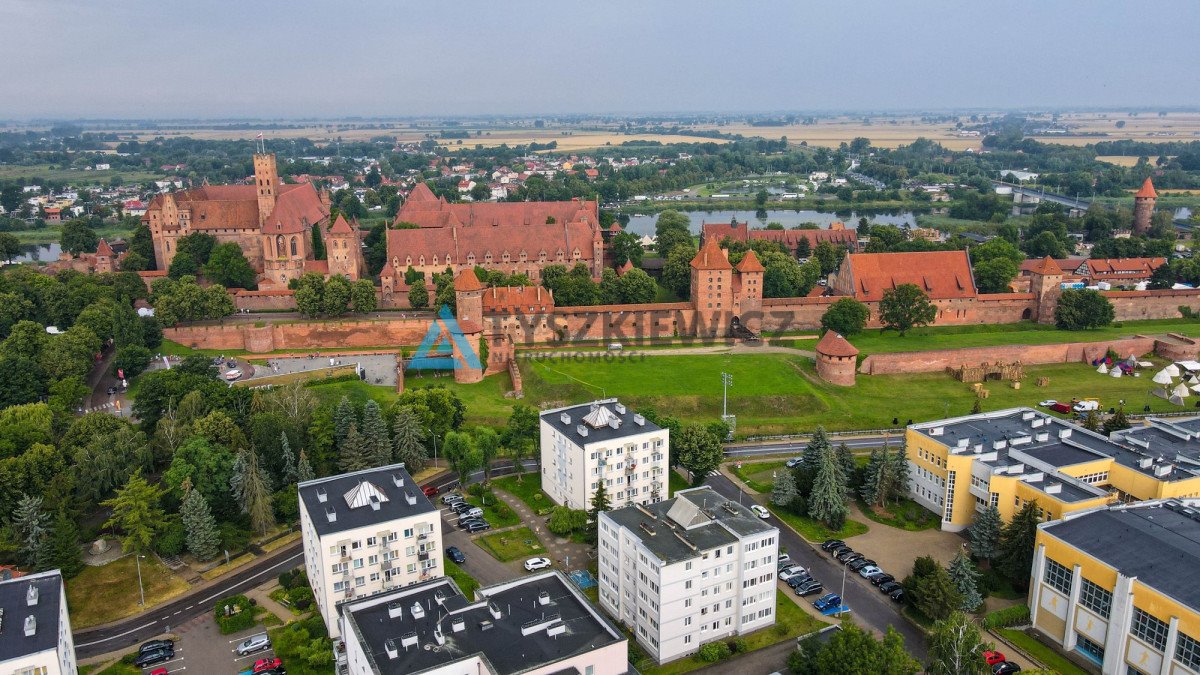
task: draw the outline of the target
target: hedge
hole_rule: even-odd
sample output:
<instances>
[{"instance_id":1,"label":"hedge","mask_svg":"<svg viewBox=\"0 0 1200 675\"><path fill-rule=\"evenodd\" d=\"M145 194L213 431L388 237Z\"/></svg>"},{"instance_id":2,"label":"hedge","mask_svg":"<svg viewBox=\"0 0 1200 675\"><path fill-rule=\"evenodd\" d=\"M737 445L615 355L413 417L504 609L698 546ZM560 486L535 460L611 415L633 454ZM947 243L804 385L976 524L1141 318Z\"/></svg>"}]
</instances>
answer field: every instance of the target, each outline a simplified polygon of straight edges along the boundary
<instances>
[{"instance_id":1,"label":"hedge","mask_svg":"<svg viewBox=\"0 0 1200 675\"><path fill-rule=\"evenodd\" d=\"M221 634L229 634L241 631L251 627L255 624L253 609L255 603L244 595L236 595L217 601L214 607L214 615ZM234 613L226 614L226 607Z\"/></svg>"},{"instance_id":2,"label":"hedge","mask_svg":"<svg viewBox=\"0 0 1200 675\"><path fill-rule=\"evenodd\" d=\"M1021 604L992 612L986 615L982 623L985 629L991 629L1028 624L1030 620L1030 611L1028 606Z\"/></svg>"}]
</instances>

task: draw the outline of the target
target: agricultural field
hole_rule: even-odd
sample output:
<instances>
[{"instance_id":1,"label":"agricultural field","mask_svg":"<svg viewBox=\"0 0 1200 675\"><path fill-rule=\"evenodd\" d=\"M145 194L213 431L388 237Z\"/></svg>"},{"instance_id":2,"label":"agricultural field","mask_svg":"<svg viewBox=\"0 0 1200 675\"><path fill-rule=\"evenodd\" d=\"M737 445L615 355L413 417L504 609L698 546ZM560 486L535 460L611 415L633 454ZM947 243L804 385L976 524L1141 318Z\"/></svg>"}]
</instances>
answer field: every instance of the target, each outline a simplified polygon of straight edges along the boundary
<instances>
[{"instance_id":1,"label":"agricultural field","mask_svg":"<svg viewBox=\"0 0 1200 675\"><path fill-rule=\"evenodd\" d=\"M879 117L869 124L865 124L860 117L835 117L831 118L819 118L814 125L756 126L747 124L711 125L699 125L691 128L699 130L716 130L726 133L777 139L785 135L791 144L799 144L802 140L809 145L836 148L842 143L848 143L857 137L868 137L876 147L893 148L909 144L919 138L934 140L953 150L980 149L982 139L978 137L960 137L952 123L929 124L915 117Z\"/></svg>"},{"instance_id":2,"label":"agricultural field","mask_svg":"<svg viewBox=\"0 0 1200 675\"><path fill-rule=\"evenodd\" d=\"M116 170L90 171L73 168L59 168L46 164L23 165L13 164L0 164L0 181L19 178L30 179L35 177L47 180L52 180L74 184L107 186L114 176L120 176L124 183L142 183L161 179L165 175L161 172L127 171Z\"/></svg>"},{"instance_id":3,"label":"agricultural field","mask_svg":"<svg viewBox=\"0 0 1200 675\"><path fill-rule=\"evenodd\" d=\"M1069 128L1078 135L1043 137L1036 139L1044 142L1065 145L1085 145L1105 140L1134 140L1152 142L1197 140L1200 136L1200 112L1171 112L1161 117L1155 112L1140 112L1135 118L1124 112L1089 111L1060 114L1057 122ZM1030 120L1051 121L1049 116L1030 116ZM1125 123L1121 129L1115 125L1119 120ZM1104 134L1104 136L1085 136L1081 134Z\"/></svg>"}]
</instances>

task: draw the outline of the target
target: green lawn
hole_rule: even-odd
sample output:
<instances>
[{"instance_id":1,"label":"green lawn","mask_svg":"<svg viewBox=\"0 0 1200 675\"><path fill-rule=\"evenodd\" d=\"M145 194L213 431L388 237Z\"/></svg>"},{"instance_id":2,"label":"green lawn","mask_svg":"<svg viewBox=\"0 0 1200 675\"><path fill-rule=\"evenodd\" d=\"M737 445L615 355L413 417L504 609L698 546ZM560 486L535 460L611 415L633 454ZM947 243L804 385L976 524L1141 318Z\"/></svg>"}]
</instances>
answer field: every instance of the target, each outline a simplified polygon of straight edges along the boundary
<instances>
[{"instance_id":1,"label":"green lawn","mask_svg":"<svg viewBox=\"0 0 1200 675\"><path fill-rule=\"evenodd\" d=\"M768 503L767 508L778 518L786 523L806 540L814 542L822 542L829 539L845 539L862 534L868 531L868 526L858 521L848 518L840 530L833 530L821 523L809 517L800 515Z\"/></svg>"},{"instance_id":2,"label":"green lawn","mask_svg":"<svg viewBox=\"0 0 1200 675\"><path fill-rule=\"evenodd\" d=\"M108 622L136 614L143 610L139 604L138 574L134 556L130 555L98 567L88 566L78 575L65 583L72 626L81 628ZM141 575L147 608L152 607L184 593L189 589L188 583L163 565L151 554L141 561Z\"/></svg>"},{"instance_id":3,"label":"green lawn","mask_svg":"<svg viewBox=\"0 0 1200 675\"><path fill-rule=\"evenodd\" d=\"M530 472L518 476L506 476L493 479L492 483L494 487L501 489L515 496L527 505L535 514L546 515L554 507L554 503L541 489L540 473Z\"/></svg>"},{"instance_id":4,"label":"green lawn","mask_svg":"<svg viewBox=\"0 0 1200 675\"><path fill-rule=\"evenodd\" d=\"M493 533L476 539L478 545L503 563L524 558L539 556L544 556L546 551L534 533L527 526L516 529Z\"/></svg>"},{"instance_id":5,"label":"green lawn","mask_svg":"<svg viewBox=\"0 0 1200 675\"><path fill-rule=\"evenodd\" d=\"M474 578L459 566L447 557L444 559L446 576L451 577L467 599L473 599L475 590L481 585Z\"/></svg>"},{"instance_id":6,"label":"green lawn","mask_svg":"<svg viewBox=\"0 0 1200 675\"><path fill-rule=\"evenodd\" d=\"M1087 671L1076 665L1068 659L1049 647L1036 640L1019 629L997 629L998 633L1050 669L1056 671L1062 675L1087 675Z\"/></svg>"},{"instance_id":7,"label":"green lawn","mask_svg":"<svg viewBox=\"0 0 1200 675\"><path fill-rule=\"evenodd\" d=\"M521 522L519 516L508 505L504 503L490 490L482 490L473 485L466 496L466 502L483 509L484 513L484 519L496 529L513 526Z\"/></svg>"},{"instance_id":8,"label":"green lawn","mask_svg":"<svg viewBox=\"0 0 1200 675\"><path fill-rule=\"evenodd\" d=\"M1053 326L1025 322L1010 324L995 324L960 326L933 326L914 329L902 337L893 331L884 332L873 329L852 337L850 341L864 354L1003 345L1036 344L1051 344L1067 342L1092 342L1143 334L1180 333L1191 336L1200 335L1200 319L1169 319L1123 322L1120 326L1084 331L1062 331ZM791 344L797 348L810 350L815 346L817 337L791 340Z\"/></svg>"},{"instance_id":9,"label":"green lawn","mask_svg":"<svg viewBox=\"0 0 1200 675\"><path fill-rule=\"evenodd\" d=\"M137 667L132 664L132 660L137 656L134 652L126 655L120 660L110 665L102 670L96 670L97 666L82 666L79 671L83 675L93 674L96 675L142 675L142 669ZM129 659L128 663L124 660Z\"/></svg>"},{"instance_id":10,"label":"green lawn","mask_svg":"<svg viewBox=\"0 0 1200 675\"><path fill-rule=\"evenodd\" d=\"M933 528L939 525L938 516L908 498L903 498L897 503L890 503L883 507L871 507L859 500L858 505L863 514L872 521L907 531L919 531Z\"/></svg>"},{"instance_id":11,"label":"green lawn","mask_svg":"<svg viewBox=\"0 0 1200 675\"><path fill-rule=\"evenodd\" d=\"M748 486L760 494L769 494L773 491L774 474L780 470L785 469L785 460L747 463L736 462L730 465L732 472Z\"/></svg>"},{"instance_id":12,"label":"green lawn","mask_svg":"<svg viewBox=\"0 0 1200 675\"><path fill-rule=\"evenodd\" d=\"M668 498L672 497L677 491L689 488L691 486L687 479L674 470L670 470L668 473L668 489L669 491Z\"/></svg>"}]
</instances>

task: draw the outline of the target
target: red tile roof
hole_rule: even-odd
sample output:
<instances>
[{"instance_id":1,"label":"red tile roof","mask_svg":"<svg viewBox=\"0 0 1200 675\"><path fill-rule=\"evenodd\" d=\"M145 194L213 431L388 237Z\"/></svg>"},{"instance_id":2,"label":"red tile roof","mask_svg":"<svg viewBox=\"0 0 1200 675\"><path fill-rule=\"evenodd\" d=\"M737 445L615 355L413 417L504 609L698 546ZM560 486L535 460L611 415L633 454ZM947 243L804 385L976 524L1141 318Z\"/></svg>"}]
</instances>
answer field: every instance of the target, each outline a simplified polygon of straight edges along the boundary
<instances>
[{"instance_id":1,"label":"red tile roof","mask_svg":"<svg viewBox=\"0 0 1200 675\"><path fill-rule=\"evenodd\" d=\"M106 256L110 257L114 255L113 249L104 238L101 238L98 244L97 249L95 254L98 256Z\"/></svg>"},{"instance_id":2,"label":"red tile roof","mask_svg":"<svg viewBox=\"0 0 1200 675\"><path fill-rule=\"evenodd\" d=\"M1035 261L1035 263L1029 267L1029 272L1044 275L1062 275L1063 271L1053 258L1048 255L1042 259Z\"/></svg>"},{"instance_id":3,"label":"red tile roof","mask_svg":"<svg viewBox=\"0 0 1200 675\"><path fill-rule=\"evenodd\" d=\"M553 297L550 291L540 286L528 286L524 287L494 287L485 289L482 298L482 305L485 312L521 313L546 311L553 308Z\"/></svg>"},{"instance_id":4,"label":"red tile roof","mask_svg":"<svg viewBox=\"0 0 1200 675\"><path fill-rule=\"evenodd\" d=\"M854 297L864 301L877 301L882 299L884 292L903 284L913 284L919 287L932 299L952 299L971 298L977 295L966 251L933 251L925 252L850 254L845 264L849 267L838 274L849 272L854 287Z\"/></svg>"},{"instance_id":5,"label":"red tile roof","mask_svg":"<svg viewBox=\"0 0 1200 675\"><path fill-rule=\"evenodd\" d=\"M1135 198L1144 198L1155 199L1157 198L1157 194L1153 185L1151 178L1147 177L1141 187L1135 195Z\"/></svg>"},{"instance_id":6,"label":"red tile roof","mask_svg":"<svg viewBox=\"0 0 1200 675\"><path fill-rule=\"evenodd\" d=\"M329 231L333 234L352 234L354 230L353 229L340 213L339 214L333 225Z\"/></svg>"},{"instance_id":7,"label":"red tile roof","mask_svg":"<svg viewBox=\"0 0 1200 675\"><path fill-rule=\"evenodd\" d=\"M859 351L841 335L831 330L826 332L817 344L815 349L818 354L829 356L848 357L858 356Z\"/></svg>"},{"instance_id":8,"label":"red tile roof","mask_svg":"<svg viewBox=\"0 0 1200 675\"><path fill-rule=\"evenodd\" d=\"M628 272L634 269L633 263L629 260L625 260L627 261L617 270L618 275L623 275Z\"/></svg>"},{"instance_id":9,"label":"red tile roof","mask_svg":"<svg viewBox=\"0 0 1200 675\"><path fill-rule=\"evenodd\" d=\"M725 270L732 269L732 266L715 238L708 238L691 262L691 267L701 270Z\"/></svg>"},{"instance_id":10,"label":"red tile roof","mask_svg":"<svg viewBox=\"0 0 1200 675\"><path fill-rule=\"evenodd\" d=\"M702 223L702 235L704 239L714 238L719 242L726 237L736 241L763 240L779 243L792 251L796 249L800 239L807 239L811 248L824 241L845 246L851 246L857 244L857 230L842 228L785 230L750 229L744 221L735 227L730 223Z\"/></svg>"},{"instance_id":11,"label":"red tile roof","mask_svg":"<svg viewBox=\"0 0 1200 675\"><path fill-rule=\"evenodd\" d=\"M190 224L193 231L225 229L260 229L256 185L205 185L170 194L180 211L190 210ZM273 233L300 233L329 215L312 183L279 185L275 210L267 217L265 231ZM165 195L156 195L141 220L149 223L151 212L162 209Z\"/></svg>"},{"instance_id":12,"label":"red tile roof","mask_svg":"<svg viewBox=\"0 0 1200 675\"><path fill-rule=\"evenodd\" d=\"M765 268L758 259L757 256L753 250L748 250L736 268L740 273L759 272L764 272Z\"/></svg>"},{"instance_id":13,"label":"red tile roof","mask_svg":"<svg viewBox=\"0 0 1200 675\"><path fill-rule=\"evenodd\" d=\"M1155 269L1167 262L1166 258L1127 258L1105 259L1088 259L1076 269L1082 274L1088 274L1097 280L1103 280L1117 278L1148 278Z\"/></svg>"},{"instance_id":14,"label":"red tile roof","mask_svg":"<svg viewBox=\"0 0 1200 675\"><path fill-rule=\"evenodd\" d=\"M1079 267L1088 258L1076 256L1060 259L1054 259L1054 263L1064 274L1068 274ZM1034 268L1040 267L1043 263L1043 259L1024 259L1019 267L1022 276L1027 276L1033 272Z\"/></svg>"},{"instance_id":15,"label":"red tile roof","mask_svg":"<svg viewBox=\"0 0 1200 675\"><path fill-rule=\"evenodd\" d=\"M467 268L460 272L454 281L454 287L456 292L478 291L483 288L473 269Z\"/></svg>"}]
</instances>

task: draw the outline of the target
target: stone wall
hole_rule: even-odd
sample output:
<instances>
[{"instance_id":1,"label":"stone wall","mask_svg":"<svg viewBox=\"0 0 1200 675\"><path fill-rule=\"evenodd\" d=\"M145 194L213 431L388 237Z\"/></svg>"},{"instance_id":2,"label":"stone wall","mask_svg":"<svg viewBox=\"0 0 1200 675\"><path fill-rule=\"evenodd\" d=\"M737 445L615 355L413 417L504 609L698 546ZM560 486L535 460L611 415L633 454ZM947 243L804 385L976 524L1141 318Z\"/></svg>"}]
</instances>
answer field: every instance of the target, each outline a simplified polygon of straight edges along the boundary
<instances>
[{"instance_id":1,"label":"stone wall","mask_svg":"<svg viewBox=\"0 0 1200 675\"><path fill-rule=\"evenodd\" d=\"M240 349L255 353L262 353L277 350L292 350L302 352L306 349L340 347L350 349L370 347L385 347L420 344L431 324L428 319L392 319L375 321L322 321L287 323L268 323L262 326L246 323L236 323L214 326L189 326L164 329L164 338L195 348L212 349Z\"/></svg>"},{"instance_id":2,"label":"stone wall","mask_svg":"<svg viewBox=\"0 0 1200 675\"><path fill-rule=\"evenodd\" d=\"M251 291L239 289L235 291L231 289L235 307L239 310L255 311L274 310L294 310L296 306L294 295L294 291L288 289L264 291Z\"/></svg>"},{"instance_id":3,"label":"stone wall","mask_svg":"<svg viewBox=\"0 0 1200 675\"><path fill-rule=\"evenodd\" d=\"M1110 348L1123 357L1131 354L1140 356L1154 351L1157 341L1153 337L1138 336L1130 338L1095 342L1082 342L1040 345L1019 345L982 347L945 350L875 354L867 356L860 365L859 371L865 374L897 374L927 372L942 372L948 367L953 368L998 362L1007 363L1020 362L1025 365L1078 362L1087 362L1104 355Z\"/></svg>"},{"instance_id":4,"label":"stone wall","mask_svg":"<svg viewBox=\"0 0 1200 675\"><path fill-rule=\"evenodd\" d=\"M1151 319L1160 319L1179 318L1181 315L1178 308L1183 305L1189 307L1194 311L1200 310L1200 289L1131 291L1108 291L1102 293L1113 304L1116 320L1121 321Z\"/></svg>"}]
</instances>

